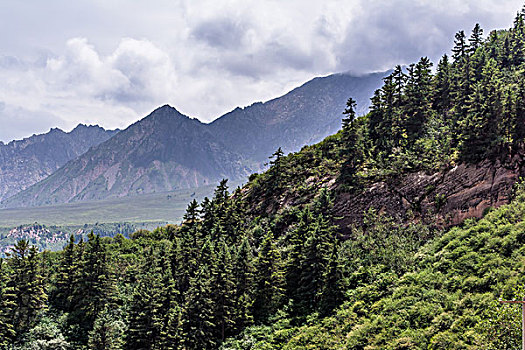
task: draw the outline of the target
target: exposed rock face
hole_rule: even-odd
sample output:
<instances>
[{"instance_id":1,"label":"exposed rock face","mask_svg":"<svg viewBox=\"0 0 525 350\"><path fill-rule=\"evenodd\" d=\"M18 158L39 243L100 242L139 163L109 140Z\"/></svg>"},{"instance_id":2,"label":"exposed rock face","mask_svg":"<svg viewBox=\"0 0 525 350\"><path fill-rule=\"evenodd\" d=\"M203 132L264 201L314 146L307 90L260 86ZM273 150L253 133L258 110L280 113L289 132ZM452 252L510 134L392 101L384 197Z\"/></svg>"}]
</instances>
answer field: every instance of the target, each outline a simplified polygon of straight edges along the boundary
<instances>
[{"instance_id":1,"label":"exposed rock face","mask_svg":"<svg viewBox=\"0 0 525 350\"><path fill-rule=\"evenodd\" d=\"M97 126L87 126L81 124L68 133L58 129L51 129L47 134L36 135L20 140L13 141L7 144L0 143L0 201L13 195L44 179L69 161L84 153L91 147L99 144L113 136L118 131L107 131Z\"/></svg>"},{"instance_id":2,"label":"exposed rock face","mask_svg":"<svg viewBox=\"0 0 525 350\"><path fill-rule=\"evenodd\" d=\"M461 164L434 174L427 174L423 172L418 172L405 175L394 180L374 183L361 193L343 193L335 200L335 211L337 217L341 217L339 224L344 228L361 222L364 213L370 207L404 222L411 220L426 222L436 222L441 226L446 227L458 224L468 218L481 217L488 208L500 206L509 202L513 192L515 184L521 176L525 175L524 153L520 153L502 160L491 161L487 160L477 164Z\"/></svg>"}]
</instances>

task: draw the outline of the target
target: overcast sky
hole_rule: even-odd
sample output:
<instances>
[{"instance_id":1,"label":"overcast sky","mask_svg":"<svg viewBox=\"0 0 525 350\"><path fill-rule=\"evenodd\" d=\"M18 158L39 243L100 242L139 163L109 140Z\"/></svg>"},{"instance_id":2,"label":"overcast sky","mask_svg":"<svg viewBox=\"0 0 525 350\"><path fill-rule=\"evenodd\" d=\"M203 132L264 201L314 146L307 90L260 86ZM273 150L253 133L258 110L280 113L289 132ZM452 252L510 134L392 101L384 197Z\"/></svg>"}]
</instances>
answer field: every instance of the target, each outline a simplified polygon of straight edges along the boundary
<instances>
[{"instance_id":1,"label":"overcast sky","mask_svg":"<svg viewBox=\"0 0 525 350\"><path fill-rule=\"evenodd\" d=\"M469 33L476 22L480 23L487 34L490 30L509 27L516 13L523 4L523 0L348 0L344 1L276 0L213 0L209 1L191 0L74 0L0 0L0 140L9 141L58 127L69 130L79 123L98 124L108 128L122 128L146 115L156 107L168 103L183 113L207 122L238 106L242 106L276 97L316 76L348 71L357 74L388 69L397 64L408 64L426 55L435 61L451 48L454 33L462 29Z\"/></svg>"}]
</instances>

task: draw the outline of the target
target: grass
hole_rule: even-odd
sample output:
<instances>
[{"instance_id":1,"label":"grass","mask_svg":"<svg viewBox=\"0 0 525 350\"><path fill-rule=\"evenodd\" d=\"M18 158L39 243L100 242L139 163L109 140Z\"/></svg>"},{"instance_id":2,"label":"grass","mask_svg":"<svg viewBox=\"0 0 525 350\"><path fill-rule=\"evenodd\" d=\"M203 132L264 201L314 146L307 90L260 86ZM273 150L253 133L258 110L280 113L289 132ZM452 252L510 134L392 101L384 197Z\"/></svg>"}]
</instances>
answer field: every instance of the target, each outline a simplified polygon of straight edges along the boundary
<instances>
[{"instance_id":1,"label":"grass","mask_svg":"<svg viewBox=\"0 0 525 350\"><path fill-rule=\"evenodd\" d=\"M101 223L125 222L134 223L161 222L176 223L180 222L189 202L194 199L200 201L206 196L211 197L216 186L211 185L192 189L186 189L169 192L148 194L129 197L57 205L26 208L0 209L0 227L6 228L35 223L46 225L68 226ZM241 182L228 183L232 189L239 186Z\"/></svg>"}]
</instances>

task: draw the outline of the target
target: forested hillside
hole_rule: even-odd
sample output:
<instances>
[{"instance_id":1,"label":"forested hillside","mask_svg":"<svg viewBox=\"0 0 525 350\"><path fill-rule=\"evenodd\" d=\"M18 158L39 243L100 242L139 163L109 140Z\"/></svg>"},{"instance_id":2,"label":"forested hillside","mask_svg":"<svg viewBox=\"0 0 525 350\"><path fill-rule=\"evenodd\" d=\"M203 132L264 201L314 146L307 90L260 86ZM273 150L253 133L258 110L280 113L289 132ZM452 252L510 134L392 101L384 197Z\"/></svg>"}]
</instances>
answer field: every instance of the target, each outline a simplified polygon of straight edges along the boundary
<instances>
[{"instance_id":1,"label":"forested hillside","mask_svg":"<svg viewBox=\"0 0 525 350\"><path fill-rule=\"evenodd\" d=\"M398 66L372 98L372 109L366 117L356 118L354 100L349 98L341 132L287 157L279 148L271 157L269 171L252 175L247 185L230 193L226 180L220 182L212 198L189 204L182 225L134 232L129 240L120 235L112 238L90 234L87 241L71 239L61 252L38 252L22 239L7 259L0 260L0 348L27 349L46 346L64 349L435 349L510 349L519 344L519 309L499 307L496 299L523 297L525 193L520 182L502 188L503 197L479 213L477 200L465 204L462 219L479 215L451 228L441 222L440 211L454 197L426 185L414 187L410 198L416 198L402 216L391 215L382 208L369 207L357 215L345 199L368 194L382 183L393 185L382 196L403 202L396 190L405 176L418 175L410 180L416 184L423 175L438 177L460 167L506 169L506 179L516 179L523 166L525 87L525 13L520 11L511 30L491 32L486 39L477 25L468 39L462 31L456 35L452 58L443 56L434 75L429 60L425 58L403 70ZM468 198L472 188L465 187L459 193ZM428 211L421 211L431 194ZM344 221L352 214L357 220Z\"/></svg>"}]
</instances>

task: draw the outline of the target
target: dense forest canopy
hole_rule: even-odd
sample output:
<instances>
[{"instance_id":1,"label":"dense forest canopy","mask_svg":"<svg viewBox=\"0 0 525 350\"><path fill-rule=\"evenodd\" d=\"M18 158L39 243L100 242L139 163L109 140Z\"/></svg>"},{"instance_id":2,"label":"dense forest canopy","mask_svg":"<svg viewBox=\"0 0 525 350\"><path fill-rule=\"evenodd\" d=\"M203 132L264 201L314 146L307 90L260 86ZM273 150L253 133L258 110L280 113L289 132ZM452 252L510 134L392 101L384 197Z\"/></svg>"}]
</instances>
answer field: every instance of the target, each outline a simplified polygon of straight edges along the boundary
<instances>
[{"instance_id":1,"label":"dense forest canopy","mask_svg":"<svg viewBox=\"0 0 525 350\"><path fill-rule=\"evenodd\" d=\"M0 259L0 349L286 349L299 348L322 349L444 349L511 349L519 339L512 309L499 308L494 303L498 296L522 295L513 289L523 282L525 197L520 187L512 204L488 213L482 221L471 220L446 232L419 223L399 223L374 210L368 211L362 223L343 235L336 225L332 209L333 191L360 191L370 179L419 170L435 171L460 161L473 162L501 157L521 151L525 134L525 12L519 12L511 30L492 31L486 38L477 24L468 38L463 31L457 32L451 57L443 56L433 74L431 62L425 57L405 70L398 65L373 97L370 114L357 118L353 99L349 98L341 132L296 154L284 156L280 149L271 156L271 169L260 175L254 174L244 188L230 193L225 179L216 189L213 197L189 203L182 225L134 232L128 240L121 235L111 238L90 234L86 240L72 238L61 252L39 252L25 240L19 241L6 259ZM261 210L272 206L261 199L276 198L284 191L293 191L302 201L281 211ZM303 180L311 173L338 175L336 184L315 186Z\"/></svg>"}]
</instances>

